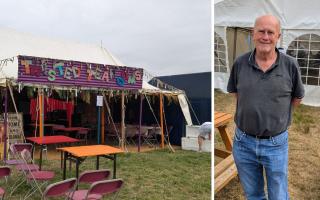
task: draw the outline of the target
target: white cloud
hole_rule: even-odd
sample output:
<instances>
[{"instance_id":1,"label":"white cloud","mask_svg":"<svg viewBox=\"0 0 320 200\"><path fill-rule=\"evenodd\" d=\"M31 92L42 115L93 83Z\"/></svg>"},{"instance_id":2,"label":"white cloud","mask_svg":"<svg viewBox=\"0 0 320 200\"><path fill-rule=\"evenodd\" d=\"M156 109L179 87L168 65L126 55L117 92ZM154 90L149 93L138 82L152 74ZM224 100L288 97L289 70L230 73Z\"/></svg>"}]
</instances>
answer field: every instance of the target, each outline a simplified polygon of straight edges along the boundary
<instances>
[{"instance_id":1,"label":"white cloud","mask_svg":"<svg viewBox=\"0 0 320 200\"><path fill-rule=\"evenodd\" d=\"M92 0L88 1L82 0L30 0L26 1L12 0L1 0L0 26L4 26L13 28L19 31L28 32L33 34L52 37L98 44L102 41L104 46L124 63L129 66L145 68L156 75L162 75L179 74L197 72L210 71L210 32L211 28L210 17L210 11L211 5L209 0L203 0L199 1L193 0Z\"/></svg>"}]
</instances>

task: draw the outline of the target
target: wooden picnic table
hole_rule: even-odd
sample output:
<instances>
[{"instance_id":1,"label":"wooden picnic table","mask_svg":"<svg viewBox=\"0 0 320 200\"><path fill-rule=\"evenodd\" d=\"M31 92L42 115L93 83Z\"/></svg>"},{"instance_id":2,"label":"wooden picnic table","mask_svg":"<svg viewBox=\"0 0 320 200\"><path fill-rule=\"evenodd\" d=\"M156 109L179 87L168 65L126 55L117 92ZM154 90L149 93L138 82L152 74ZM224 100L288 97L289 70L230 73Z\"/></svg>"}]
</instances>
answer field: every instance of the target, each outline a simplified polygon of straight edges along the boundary
<instances>
[{"instance_id":1,"label":"wooden picnic table","mask_svg":"<svg viewBox=\"0 0 320 200\"><path fill-rule=\"evenodd\" d=\"M214 112L214 127L218 129L219 132L223 142L225 146L225 149L217 148L214 149L215 156L222 158L224 159L216 165L215 168L214 180L215 182L214 187L214 191L215 193L222 189L224 186L228 184L230 180L237 176L237 171L232 154L232 140L227 128L228 123L233 119L232 115L227 113L218 112Z\"/></svg>"}]
</instances>

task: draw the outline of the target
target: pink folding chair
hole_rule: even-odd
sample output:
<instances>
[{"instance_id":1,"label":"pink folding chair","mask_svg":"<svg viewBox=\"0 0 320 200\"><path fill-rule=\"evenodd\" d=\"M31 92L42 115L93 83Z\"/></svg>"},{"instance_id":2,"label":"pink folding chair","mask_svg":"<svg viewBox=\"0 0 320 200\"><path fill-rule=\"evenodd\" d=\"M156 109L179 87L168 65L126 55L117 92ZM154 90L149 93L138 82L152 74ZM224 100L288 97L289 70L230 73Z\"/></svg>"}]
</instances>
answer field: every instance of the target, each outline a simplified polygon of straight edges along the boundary
<instances>
[{"instance_id":1,"label":"pink folding chair","mask_svg":"<svg viewBox=\"0 0 320 200\"><path fill-rule=\"evenodd\" d=\"M33 145L29 143L17 143L15 144L11 144L10 147L11 154L15 157L14 158L13 160L7 160L6 163L12 165L14 165L16 170L19 172L20 176L21 177L17 177L15 183L14 183L9 196L11 196L17 188L23 184L26 180L26 173L31 170L33 171L38 170L39 170L39 166L36 164L34 164L32 158L30 158L28 162L25 162L21 156L21 152L25 150L26 152L27 150L31 156L32 148L33 150Z\"/></svg>"},{"instance_id":2,"label":"pink folding chair","mask_svg":"<svg viewBox=\"0 0 320 200\"><path fill-rule=\"evenodd\" d=\"M9 154L11 158L10 160L6 160L5 163L9 165L14 165L23 164L23 162L21 158L20 157L20 152L25 149L26 149L31 152L32 152L33 146L31 143L14 143L16 144L11 144L9 147Z\"/></svg>"},{"instance_id":3,"label":"pink folding chair","mask_svg":"<svg viewBox=\"0 0 320 200\"><path fill-rule=\"evenodd\" d=\"M97 170L89 170L82 172L79 176L77 184L77 189L81 183L87 184L91 184L95 182L108 179L111 173L110 170L106 169L101 169ZM77 195L84 194L87 192L87 189L80 189L80 190L76 190Z\"/></svg>"},{"instance_id":4,"label":"pink folding chair","mask_svg":"<svg viewBox=\"0 0 320 200\"><path fill-rule=\"evenodd\" d=\"M0 178L4 177L6 178L10 175L11 171L10 167L6 166L2 166L1 168L0 166ZM1 200L4 199L5 195L5 191L1 186L0 189L0 198Z\"/></svg>"},{"instance_id":5,"label":"pink folding chair","mask_svg":"<svg viewBox=\"0 0 320 200\"><path fill-rule=\"evenodd\" d=\"M32 186L30 190L26 193L24 199L26 199L32 195L32 194L38 190L40 193L42 197L43 195L42 188L46 183L54 178L55 174L53 171L44 171L34 170L30 168L27 167L27 170L25 171L26 177L26 179L31 186ZM26 150L24 150L21 152L21 156L23 160L27 165L28 161L28 160L32 160L30 152Z\"/></svg>"},{"instance_id":6,"label":"pink folding chair","mask_svg":"<svg viewBox=\"0 0 320 200\"><path fill-rule=\"evenodd\" d=\"M44 200L49 198L52 197L56 197L63 196L67 195L68 196L74 191L77 180L76 178L71 178L69 179L68 179L48 185L43 193L42 199Z\"/></svg>"},{"instance_id":7,"label":"pink folding chair","mask_svg":"<svg viewBox=\"0 0 320 200\"><path fill-rule=\"evenodd\" d=\"M88 190L76 191L72 194L70 195L70 199L75 200L97 200L102 199L104 195L109 195L114 194L114 199L118 198L117 197L117 195L123 184L123 180L121 179L113 179L111 180L104 180L95 182L91 184L89 189Z\"/></svg>"},{"instance_id":8,"label":"pink folding chair","mask_svg":"<svg viewBox=\"0 0 320 200\"><path fill-rule=\"evenodd\" d=\"M101 169L97 170L89 170L82 172L79 176L78 180L78 184L81 183L86 183L91 184L97 181L99 181L103 180L108 179L111 173L110 170L106 169Z\"/></svg>"}]
</instances>

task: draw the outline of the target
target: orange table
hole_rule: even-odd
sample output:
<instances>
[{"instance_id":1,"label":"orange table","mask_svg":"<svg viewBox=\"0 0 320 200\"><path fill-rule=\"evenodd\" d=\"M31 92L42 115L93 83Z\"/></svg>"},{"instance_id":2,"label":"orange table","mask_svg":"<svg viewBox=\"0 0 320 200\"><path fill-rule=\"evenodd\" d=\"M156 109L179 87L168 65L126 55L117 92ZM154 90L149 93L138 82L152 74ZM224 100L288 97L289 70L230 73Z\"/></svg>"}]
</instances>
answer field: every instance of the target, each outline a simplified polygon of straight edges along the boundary
<instances>
[{"instance_id":1,"label":"orange table","mask_svg":"<svg viewBox=\"0 0 320 200\"><path fill-rule=\"evenodd\" d=\"M62 154L64 151L63 170L63 179L67 178L66 177L66 163L67 159L72 160L76 160L76 176L78 179L79 173L79 166L86 158L87 157L93 156L97 156L96 167L96 169L99 169L99 157L104 157L113 160L113 178L116 178L116 154L120 153L124 153L123 152L122 150L111 146L105 145L88 145L86 146L79 146L69 147L57 148L57 150L60 150Z\"/></svg>"}]
</instances>

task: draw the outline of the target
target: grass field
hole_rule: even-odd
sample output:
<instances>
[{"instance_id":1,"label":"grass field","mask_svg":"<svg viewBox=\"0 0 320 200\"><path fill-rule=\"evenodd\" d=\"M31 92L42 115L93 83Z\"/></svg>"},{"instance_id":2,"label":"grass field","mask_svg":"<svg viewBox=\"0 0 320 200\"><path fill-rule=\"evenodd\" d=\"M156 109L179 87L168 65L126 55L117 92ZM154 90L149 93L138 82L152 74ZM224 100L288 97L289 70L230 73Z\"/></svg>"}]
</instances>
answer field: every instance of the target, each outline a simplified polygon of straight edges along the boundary
<instances>
[{"instance_id":1,"label":"grass field","mask_svg":"<svg viewBox=\"0 0 320 200\"><path fill-rule=\"evenodd\" d=\"M207 200L211 199L211 154L194 152L190 151L178 150L173 154L167 150L157 150L155 151L140 153L130 153L122 154L117 157L117 178L122 178L125 184L118 196L118 199L129 200L172 200ZM43 164L43 170L54 170L56 174L55 178L52 182L58 181L62 180L62 171L60 168L60 160L46 160ZM89 158L80 165L80 172L89 169L95 169L95 159ZM12 197L5 199L20 199L30 187L25 184L18 189ZM107 168L112 170L112 162L100 157L100 168ZM7 186L2 180L1 185L9 190L16 178L16 175L12 175L9 180ZM68 177L75 177L74 169L71 173L67 171ZM39 194L29 199L40 199ZM75 164L72 164L73 168L75 168Z\"/></svg>"},{"instance_id":2,"label":"grass field","mask_svg":"<svg viewBox=\"0 0 320 200\"><path fill-rule=\"evenodd\" d=\"M289 130L289 187L290 199L297 200L315 200L320 199L320 151L320 108L302 105L294 109L293 120ZM243 190L240 185L238 178L234 178L228 185L215 195L215 200L244 200ZM215 107L214 106L215 111L220 111L234 114L235 108L235 100L233 96L229 94L225 94L215 89L214 99ZM215 146L222 146L221 138L215 133ZM233 137L234 123L231 123L229 127ZM219 162L219 160L215 158L215 164Z\"/></svg>"}]
</instances>

